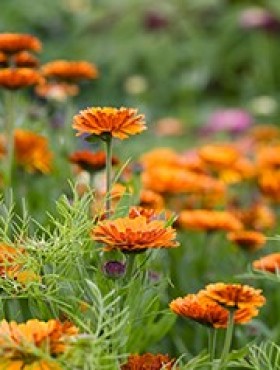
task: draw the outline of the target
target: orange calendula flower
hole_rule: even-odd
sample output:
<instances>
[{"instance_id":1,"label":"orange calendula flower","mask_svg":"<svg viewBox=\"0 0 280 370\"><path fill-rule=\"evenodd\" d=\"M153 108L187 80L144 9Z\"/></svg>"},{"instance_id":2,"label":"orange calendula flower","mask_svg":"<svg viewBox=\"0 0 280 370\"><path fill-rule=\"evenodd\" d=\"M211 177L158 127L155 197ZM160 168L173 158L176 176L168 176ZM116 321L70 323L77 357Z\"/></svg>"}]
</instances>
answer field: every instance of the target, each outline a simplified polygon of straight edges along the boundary
<instances>
[{"instance_id":1,"label":"orange calendula flower","mask_svg":"<svg viewBox=\"0 0 280 370\"><path fill-rule=\"evenodd\" d=\"M146 217L148 221L159 220L166 220L166 215L164 211L158 211L154 209L141 207L142 206L134 206L130 208L129 213L129 218L136 218L140 216L142 216Z\"/></svg>"},{"instance_id":2,"label":"orange calendula flower","mask_svg":"<svg viewBox=\"0 0 280 370\"><path fill-rule=\"evenodd\" d=\"M169 306L172 311L178 315L185 317L198 322L203 325L208 326L215 328L226 328L228 324L229 312L226 308L221 305L207 296L205 294L203 290L195 294L189 294L183 298L180 297L172 301ZM245 307L237 309L234 313L234 320L235 324L245 324L249 322L253 317L257 316L258 310L254 307Z\"/></svg>"},{"instance_id":3,"label":"orange calendula flower","mask_svg":"<svg viewBox=\"0 0 280 370\"><path fill-rule=\"evenodd\" d=\"M92 152L88 150L80 150L82 151L77 151L70 155L69 159L71 163L76 164L82 168L82 169L87 171L89 172L94 171L98 171L103 170L106 166L106 153L103 151ZM112 165L115 165L119 163L119 159L114 156L112 156Z\"/></svg>"},{"instance_id":4,"label":"orange calendula flower","mask_svg":"<svg viewBox=\"0 0 280 370\"><path fill-rule=\"evenodd\" d=\"M253 268L259 270L268 271L266 272L276 273L280 271L280 253L273 253L263 257L258 260L255 260L253 263Z\"/></svg>"},{"instance_id":5,"label":"orange calendula flower","mask_svg":"<svg viewBox=\"0 0 280 370\"><path fill-rule=\"evenodd\" d=\"M149 222L145 216L139 216L132 219L128 217L121 218L113 220L106 220L100 223L92 230L91 235L94 240L106 244L104 251L119 250L125 253L137 253L145 251L147 249L170 248L179 246L175 239L176 237L176 231L171 227L165 227L165 221L154 220Z\"/></svg>"},{"instance_id":6,"label":"orange calendula flower","mask_svg":"<svg viewBox=\"0 0 280 370\"><path fill-rule=\"evenodd\" d=\"M252 230L238 230L240 231L235 231L228 234L227 237L228 239L236 244L242 248L249 251L254 251L259 249L265 245L266 239L265 235L260 232L259 232Z\"/></svg>"},{"instance_id":7,"label":"orange calendula flower","mask_svg":"<svg viewBox=\"0 0 280 370\"><path fill-rule=\"evenodd\" d=\"M254 127L249 131L249 135L253 138L255 142L260 143L267 143L275 140L279 140L280 136L280 128L275 125L270 124L266 124L264 125L258 125Z\"/></svg>"},{"instance_id":8,"label":"orange calendula flower","mask_svg":"<svg viewBox=\"0 0 280 370\"><path fill-rule=\"evenodd\" d=\"M51 152L48 147L48 142L46 138L31 131L17 129L14 134L15 150L15 156L17 164L23 167L28 172L32 173L38 171L42 173L47 174L51 171L52 161L53 156Z\"/></svg>"},{"instance_id":9,"label":"orange calendula flower","mask_svg":"<svg viewBox=\"0 0 280 370\"><path fill-rule=\"evenodd\" d=\"M257 151L256 160L257 165L260 171L265 170L263 169L275 170L280 169L280 145L276 145L278 146L266 146L261 148Z\"/></svg>"},{"instance_id":10,"label":"orange calendula flower","mask_svg":"<svg viewBox=\"0 0 280 370\"><path fill-rule=\"evenodd\" d=\"M35 70L28 68L7 68L3 69L0 69L0 87L5 88L11 90L16 90L22 88L27 87L38 84L42 79L42 78L39 72Z\"/></svg>"},{"instance_id":11,"label":"orange calendula flower","mask_svg":"<svg viewBox=\"0 0 280 370\"><path fill-rule=\"evenodd\" d=\"M96 108L90 108L81 111L78 115L74 116L73 124L73 128L78 131L77 136L84 134L100 136L104 134L110 135L116 138L125 139L130 135L134 135L140 133L146 129L144 118L144 115L137 115L137 110L135 109L122 107L118 109L117 108L107 107L102 108L98 107Z\"/></svg>"},{"instance_id":12,"label":"orange calendula flower","mask_svg":"<svg viewBox=\"0 0 280 370\"><path fill-rule=\"evenodd\" d=\"M126 364L122 365L121 366L121 370L160 370L164 368L164 369L169 370L173 369L173 366L175 361L171 359L168 355L145 353L147 354L139 355L138 354L130 355L129 357Z\"/></svg>"},{"instance_id":13,"label":"orange calendula flower","mask_svg":"<svg viewBox=\"0 0 280 370\"><path fill-rule=\"evenodd\" d=\"M86 79L93 79L98 77L98 71L97 67L93 64L86 61L74 61L60 60L56 60L45 64L42 68L42 73L45 77L54 78L62 80L67 80L74 81Z\"/></svg>"},{"instance_id":14,"label":"orange calendula flower","mask_svg":"<svg viewBox=\"0 0 280 370\"><path fill-rule=\"evenodd\" d=\"M79 94L79 88L78 86L74 84L53 82L49 83L45 82L44 83L37 84L35 88L35 92L39 97L51 100L53 101L64 102L66 101L68 97L73 97Z\"/></svg>"},{"instance_id":15,"label":"orange calendula flower","mask_svg":"<svg viewBox=\"0 0 280 370\"><path fill-rule=\"evenodd\" d=\"M188 229L198 230L213 231L223 230L228 231L234 231L242 229L243 225L234 215L226 211L220 211L210 210L199 209L195 210L185 210L180 213L178 220L178 224L182 227Z\"/></svg>"},{"instance_id":16,"label":"orange calendula flower","mask_svg":"<svg viewBox=\"0 0 280 370\"><path fill-rule=\"evenodd\" d=\"M78 334L78 330L72 323L68 322L61 323L60 321L52 319L47 322L43 322L33 318L25 323L8 322L5 320L0 321L0 353L1 365L6 362L10 366L9 368L13 369L12 365L19 365L18 369L29 369L29 366L34 365L34 369L39 369L54 370L59 369L52 361L42 360L38 357L38 352L32 353L32 347L35 347L41 350L48 355L55 357L65 352L69 345L70 338L75 336ZM39 365L45 365L45 367L39 367Z\"/></svg>"},{"instance_id":17,"label":"orange calendula flower","mask_svg":"<svg viewBox=\"0 0 280 370\"><path fill-rule=\"evenodd\" d=\"M9 33L1 33L0 36L0 50L5 53L8 54L13 54L21 51L28 50L37 52L41 51L42 46L41 43L38 38L29 34Z\"/></svg>"},{"instance_id":18,"label":"orange calendula flower","mask_svg":"<svg viewBox=\"0 0 280 370\"><path fill-rule=\"evenodd\" d=\"M260 307L264 305L266 301L265 297L261 294L263 290L255 289L252 287L247 285L235 284L216 283L207 285L204 290L200 291L206 296L221 305L228 308L255 308Z\"/></svg>"},{"instance_id":19,"label":"orange calendula flower","mask_svg":"<svg viewBox=\"0 0 280 370\"><path fill-rule=\"evenodd\" d=\"M225 186L223 182L212 177L179 168L174 168L171 166L161 166L157 167L154 167L142 173L142 178L143 186L148 189L160 193L170 194L179 193L195 193L204 194L209 193L223 196L225 192Z\"/></svg>"},{"instance_id":20,"label":"orange calendula flower","mask_svg":"<svg viewBox=\"0 0 280 370\"><path fill-rule=\"evenodd\" d=\"M238 159L240 155L237 149L230 145L214 144L213 145L209 144L199 149L198 154L201 159L209 166L215 168L213 169L220 168L224 168L231 165Z\"/></svg>"},{"instance_id":21,"label":"orange calendula flower","mask_svg":"<svg viewBox=\"0 0 280 370\"><path fill-rule=\"evenodd\" d=\"M259 187L262 193L268 198L275 202L280 202L280 170L264 170L259 177L258 182Z\"/></svg>"},{"instance_id":22,"label":"orange calendula flower","mask_svg":"<svg viewBox=\"0 0 280 370\"><path fill-rule=\"evenodd\" d=\"M151 190L146 189L142 189L140 193L140 206L144 207L143 208L162 209L164 208L164 201L163 197L159 194Z\"/></svg>"},{"instance_id":23,"label":"orange calendula flower","mask_svg":"<svg viewBox=\"0 0 280 370\"><path fill-rule=\"evenodd\" d=\"M245 158L242 158L242 157L237 160L230 166L221 170L218 175L223 181L228 184L232 184L240 182L245 180L249 180L255 177L256 175L256 170L254 164Z\"/></svg>"},{"instance_id":24,"label":"orange calendula flower","mask_svg":"<svg viewBox=\"0 0 280 370\"><path fill-rule=\"evenodd\" d=\"M26 51L22 51L14 55L14 62L17 67L35 68L38 67L39 63L39 62L38 58L37 58L30 53Z\"/></svg>"}]
</instances>

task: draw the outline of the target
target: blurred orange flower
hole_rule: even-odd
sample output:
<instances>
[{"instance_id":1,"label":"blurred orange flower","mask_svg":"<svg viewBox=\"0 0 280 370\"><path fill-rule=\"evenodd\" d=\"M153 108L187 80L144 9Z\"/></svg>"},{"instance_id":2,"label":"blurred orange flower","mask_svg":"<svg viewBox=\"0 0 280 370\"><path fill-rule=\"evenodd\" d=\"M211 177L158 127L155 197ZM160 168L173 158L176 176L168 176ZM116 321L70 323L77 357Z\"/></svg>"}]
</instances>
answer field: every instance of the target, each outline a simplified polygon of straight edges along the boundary
<instances>
[{"instance_id":1,"label":"blurred orange flower","mask_svg":"<svg viewBox=\"0 0 280 370\"><path fill-rule=\"evenodd\" d=\"M268 146L262 147L257 151L256 156L256 162L259 169L259 171L266 170L264 169L275 170L280 169L280 145L276 145L278 146Z\"/></svg>"},{"instance_id":2,"label":"blurred orange flower","mask_svg":"<svg viewBox=\"0 0 280 370\"><path fill-rule=\"evenodd\" d=\"M143 172L142 175L142 182L144 187L159 193L164 193L168 194L177 193L195 193L204 194L209 193L217 195L218 193L222 198L225 193L225 186L223 182L212 177L183 169L170 166L158 166Z\"/></svg>"},{"instance_id":3,"label":"blurred orange flower","mask_svg":"<svg viewBox=\"0 0 280 370\"><path fill-rule=\"evenodd\" d=\"M66 101L69 96L72 97L78 95L79 91L79 87L77 85L73 84L64 83L60 82L61 83L54 82L48 83L44 82L37 85L36 85L35 89L35 93L39 96L43 98L55 101L62 102Z\"/></svg>"},{"instance_id":4,"label":"blurred orange flower","mask_svg":"<svg viewBox=\"0 0 280 370\"><path fill-rule=\"evenodd\" d=\"M9 365L8 369L28 369L31 364L35 366L34 369L43 369L50 370L59 369L59 367L51 367L54 366L52 362L39 359L37 352L32 353L32 347L39 349L51 356L56 356L65 352L68 346L68 342L70 338L78 334L78 328L69 322L60 323L62 322L53 319L46 322L40 321L35 318L24 323L8 322L5 320L0 321L0 342L1 352L0 356L1 360L1 367L3 362ZM47 367L38 367L44 364Z\"/></svg>"},{"instance_id":5,"label":"blurred orange flower","mask_svg":"<svg viewBox=\"0 0 280 370\"><path fill-rule=\"evenodd\" d=\"M205 162L205 164L214 169L225 168L232 165L239 157L240 155L237 149L231 145L227 144L210 144L202 147L198 150L198 154L201 159Z\"/></svg>"},{"instance_id":6,"label":"blurred orange flower","mask_svg":"<svg viewBox=\"0 0 280 370\"><path fill-rule=\"evenodd\" d=\"M227 168L225 168L220 171L218 176L224 181L228 184L232 184L251 179L255 177L256 175L256 169L254 164L246 158L241 157L238 159L231 165Z\"/></svg>"},{"instance_id":7,"label":"blurred orange flower","mask_svg":"<svg viewBox=\"0 0 280 370\"><path fill-rule=\"evenodd\" d=\"M202 209L197 209L195 210L185 210L180 213L178 220L178 224L182 227L188 229L198 230L213 231L223 230L228 231L234 231L242 229L243 225L234 215L229 212L225 211L206 210Z\"/></svg>"},{"instance_id":8,"label":"blurred orange flower","mask_svg":"<svg viewBox=\"0 0 280 370\"><path fill-rule=\"evenodd\" d=\"M38 38L29 34L9 33L1 33L0 36L0 50L5 53L10 54L16 53L25 50L29 50L37 52L41 51L42 46L41 43Z\"/></svg>"},{"instance_id":9,"label":"blurred orange flower","mask_svg":"<svg viewBox=\"0 0 280 370\"><path fill-rule=\"evenodd\" d=\"M267 271L273 273L279 272L280 270L280 253L273 253L263 257L258 260L255 260L253 263L253 267L254 269Z\"/></svg>"},{"instance_id":10,"label":"blurred orange flower","mask_svg":"<svg viewBox=\"0 0 280 370\"><path fill-rule=\"evenodd\" d=\"M134 206L129 209L129 218L133 218L132 219L142 216L146 217L147 221L160 220L166 220L166 213L163 211L161 211L149 208L144 208L140 206Z\"/></svg>"},{"instance_id":11,"label":"blurred orange flower","mask_svg":"<svg viewBox=\"0 0 280 370\"><path fill-rule=\"evenodd\" d=\"M140 193L140 206L144 207L143 208L162 209L164 208L164 201L163 197L159 194L151 190L146 189L142 189Z\"/></svg>"},{"instance_id":12,"label":"blurred orange flower","mask_svg":"<svg viewBox=\"0 0 280 370\"><path fill-rule=\"evenodd\" d=\"M259 232L251 230L238 230L240 231L235 231L228 234L227 237L228 239L236 244L242 248L249 251L255 251L259 249L265 245L266 239L265 235Z\"/></svg>"},{"instance_id":13,"label":"blurred orange flower","mask_svg":"<svg viewBox=\"0 0 280 370\"><path fill-rule=\"evenodd\" d=\"M37 58L30 53L26 51L22 51L14 55L14 62L17 67L35 68L38 67L39 63L39 62L38 58Z\"/></svg>"},{"instance_id":14,"label":"blurred orange flower","mask_svg":"<svg viewBox=\"0 0 280 370\"><path fill-rule=\"evenodd\" d=\"M276 125L268 124L264 124L262 125L258 125L250 129L249 134L251 138L253 138L256 143L268 143L273 141L276 140L276 141L280 139L280 129Z\"/></svg>"},{"instance_id":15,"label":"blurred orange flower","mask_svg":"<svg viewBox=\"0 0 280 370\"><path fill-rule=\"evenodd\" d=\"M121 370L159 370L163 369L170 370L174 368L173 366L175 361L171 359L168 355L145 353L147 354L139 355L138 354L130 355L129 357L126 364L122 365L121 366Z\"/></svg>"},{"instance_id":16,"label":"blurred orange flower","mask_svg":"<svg viewBox=\"0 0 280 370\"><path fill-rule=\"evenodd\" d=\"M0 276L4 278L8 276L14 278L20 270L22 266L22 257L23 249L21 248L15 248L5 244L6 243L0 243Z\"/></svg>"},{"instance_id":17,"label":"blurred orange flower","mask_svg":"<svg viewBox=\"0 0 280 370\"><path fill-rule=\"evenodd\" d=\"M69 159L71 163L76 164L82 168L83 170L87 170L89 172L94 171L98 171L103 170L106 166L106 153L103 151L92 152L87 150L83 150L81 151L77 151L70 155ZM119 163L119 159L114 156L112 156L112 165L115 165Z\"/></svg>"},{"instance_id":18,"label":"blurred orange flower","mask_svg":"<svg viewBox=\"0 0 280 370\"><path fill-rule=\"evenodd\" d=\"M42 66L42 72L43 76L51 78L56 78L62 80L69 80L73 81L74 80L93 79L98 77L98 71L97 67L93 64L86 61L74 61L60 60L56 60L48 63Z\"/></svg>"},{"instance_id":19,"label":"blurred orange flower","mask_svg":"<svg viewBox=\"0 0 280 370\"><path fill-rule=\"evenodd\" d=\"M235 284L216 283L207 285L204 290L200 291L206 296L221 305L228 308L255 308L260 307L264 305L266 301L265 297L261 294L262 290L258 289L254 289L253 287L247 285Z\"/></svg>"},{"instance_id":20,"label":"blurred orange flower","mask_svg":"<svg viewBox=\"0 0 280 370\"><path fill-rule=\"evenodd\" d=\"M0 69L0 87L2 87L11 90L16 90L22 88L27 87L38 84L42 81L42 78L38 71L28 68L6 68L4 69Z\"/></svg>"},{"instance_id":21,"label":"blurred orange flower","mask_svg":"<svg viewBox=\"0 0 280 370\"><path fill-rule=\"evenodd\" d=\"M259 187L261 191L266 197L275 202L280 202L280 170L264 170L259 177L258 182Z\"/></svg>"},{"instance_id":22,"label":"blurred orange flower","mask_svg":"<svg viewBox=\"0 0 280 370\"><path fill-rule=\"evenodd\" d=\"M145 251L147 249L170 248L179 246L175 239L176 237L176 231L171 227L165 227L165 221L154 220L149 222L145 216L139 216L132 219L128 217L120 218L113 220L106 220L100 223L92 230L91 235L94 240L105 244L104 251L119 250L125 253L137 253Z\"/></svg>"},{"instance_id":23,"label":"blurred orange flower","mask_svg":"<svg viewBox=\"0 0 280 370\"><path fill-rule=\"evenodd\" d=\"M32 173L38 171L47 174L51 172L53 154L48 147L48 142L46 138L31 131L16 129L14 134L15 150L15 157L17 164L23 167L28 172Z\"/></svg>"},{"instance_id":24,"label":"blurred orange flower","mask_svg":"<svg viewBox=\"0 0 280 370\"><path fill-rule=\"evenodd\" d=\"M78 131L77 136L84 134L101 136L101 135L105 134L121 139L126 139L130 135L134 135L140 133L146 129L144 118L144 115L137 115L137 110L135 109L122 107L118 109L117 108L107 107L102 108L98 107L96 108L90 108L81 111L78 115L74 116L73 124L73 128Z\"/></svg>"}]
</instances>

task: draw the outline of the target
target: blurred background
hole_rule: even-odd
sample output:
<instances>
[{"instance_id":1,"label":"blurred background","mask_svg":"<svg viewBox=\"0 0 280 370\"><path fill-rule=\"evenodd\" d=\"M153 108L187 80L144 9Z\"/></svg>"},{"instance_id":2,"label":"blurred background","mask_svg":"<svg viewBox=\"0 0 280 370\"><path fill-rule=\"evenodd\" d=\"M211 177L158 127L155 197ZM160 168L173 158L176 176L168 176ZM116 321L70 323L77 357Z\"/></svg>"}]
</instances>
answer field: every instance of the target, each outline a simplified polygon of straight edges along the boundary
<instances>
[{"instance_id":1,"label":"blurred background","mask_svg":"<svg viewBox=\"0 0 280 370\"><path fill-rule=\"evenodd\" d=\"M84 59L95 63L100 71L100 79L83 85L82 91L77 100L80 107L92 105L125 105L138 107L140 111L146 113L150 124L161 117L171 116L180 119L188 127L195 127L204 124L211 113L218 108L238 107L246 110L253 115L255 119L262 122L278 120L280 72L278 65L280 52L280 0L241 0L163 0L159 1L143 0L42 0L38 1L28 0L1 1L0 32L17 32L34 34L42 40L44 47L41 57L42 63L55 59Z\"/></svg>"}]
</instances>

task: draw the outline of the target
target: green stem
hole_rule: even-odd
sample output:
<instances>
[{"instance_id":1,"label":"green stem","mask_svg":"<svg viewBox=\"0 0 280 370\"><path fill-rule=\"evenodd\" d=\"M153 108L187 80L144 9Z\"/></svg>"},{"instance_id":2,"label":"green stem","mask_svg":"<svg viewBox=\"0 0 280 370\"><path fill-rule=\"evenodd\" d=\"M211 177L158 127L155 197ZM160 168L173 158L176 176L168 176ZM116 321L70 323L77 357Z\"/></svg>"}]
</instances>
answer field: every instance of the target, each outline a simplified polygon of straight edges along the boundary
<instances>
[{"instance_id":1,"label":"green stem","mask_svg":"<svg viewBox=\"0 0 280 370\"><path fill-rule=\"evenodd\" d=\"M7 139L7 156L5 172L5 182L7 187L10 187L12 184L12 174L14 154L14 103L15 93L11 91L6 91L5 94L5 110L6 114L5 121L5 132Z\"/></svg>"},{"instance_id":2,"label":"green stem","mask_svg":"<svg viewBox=\"0 0 280 370\"><path fill-rule=\"evenodd\" d=\"M125 255L127 256L126 261L126 272L125 276L126 280L130 280L133 275L134 264L135 260L136 254L132 253L133 254Z\"/></svg>"},{"instance_id":3,"label":"green stem","mask_svg":"<svg viewBox=\"0 0 280 370\"><path fill-rule=\"evenodd\" d=\"M220 363L220 367L218 368L222 368L225 362L226 358L230 351L232 338L233 334L234 322L234 310L230 309L229 312L228 322L226 334L225 338L224 345L222 353Z\"/></svg>"},{"instance_id":4,"label":"green stem","mask_svg":"<svg viewBox=\"0 0 280 370\"><path fill-rule=\"evenodd\" d=\"M72 100L69 96L66 101L65 114L64 125L62 134L63 136L61 140L63 144L65 154L68 155L72 148L73 135L73 131L71 123L73 116L74 112Z\"/></svg>"},{"instance_id":5,"label":"green stem","mask_svg":"<svg viewBox=\"0 0 280 370\"><path fill-rule=\"evenodd\" d=\"M209 328L208 335L209 344L208 342L209 347L209 351L210 359L212 362L215 358L216 347L217 329L213 328Z\"/></svg>"},{"instance_id":6,"label":"green stem","mask_svg":"<svg viewBox=\"0 0 280 370\"><path fill-rule=\"evenodd\" d=\"M107 218L109 218L111 209L111 196L110 191L111 193L112 179L112 138L110 134L105 141L106 151L106 198L105 211Z\"/></svg>"}]
</instances>

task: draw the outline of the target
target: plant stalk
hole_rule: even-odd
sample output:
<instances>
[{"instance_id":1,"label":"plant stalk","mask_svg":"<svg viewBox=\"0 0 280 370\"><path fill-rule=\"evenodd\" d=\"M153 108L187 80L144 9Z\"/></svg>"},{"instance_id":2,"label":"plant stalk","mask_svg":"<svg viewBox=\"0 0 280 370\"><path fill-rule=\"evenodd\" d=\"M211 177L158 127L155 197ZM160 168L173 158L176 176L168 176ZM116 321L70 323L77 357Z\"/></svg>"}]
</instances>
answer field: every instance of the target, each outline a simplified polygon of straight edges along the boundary
<instances>
[{"instance_id":1,"label":"plant stalk","mask_svg":"<svg viewBox=\"0 0 280 370\"><path fill-rule=\"evenodd\" d=\"M222 369L228 355L230 351L233 334L234 324L234 314L235 310L231 309L230 308L229 313L228 322L226 334L225 338L224 345L221 357L219 370L220 369Z\"/></svg>"},{"instance_id":2,"label":"plant stalk","mask_svg":"<svg viewBox=\"0 0 280 370\"><path fill-rule=\"evenodd\" d=\"M5 181L6 187L12 187L12 173L13 169L14 151L14 113L15 93L11 91L5 91L5 108L6 116L4 121L6 138L7 138L7 155L5 173Z\"/></svg>"},{"instance_id":3,"label":"plant stalk","mask_svg":"<svg viewBox=\"0 0 280 370\"><path fill-rule=\"evenodd\" d=\"M111 209L111 196L110 191L111 193L112 179L112 137L111 135L106 138L105 142L106 150L106 194L105 213L107 218L109 218Z\"/></svg>"}]
</instances>

